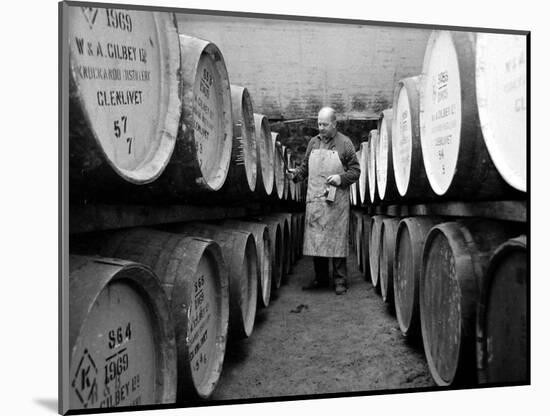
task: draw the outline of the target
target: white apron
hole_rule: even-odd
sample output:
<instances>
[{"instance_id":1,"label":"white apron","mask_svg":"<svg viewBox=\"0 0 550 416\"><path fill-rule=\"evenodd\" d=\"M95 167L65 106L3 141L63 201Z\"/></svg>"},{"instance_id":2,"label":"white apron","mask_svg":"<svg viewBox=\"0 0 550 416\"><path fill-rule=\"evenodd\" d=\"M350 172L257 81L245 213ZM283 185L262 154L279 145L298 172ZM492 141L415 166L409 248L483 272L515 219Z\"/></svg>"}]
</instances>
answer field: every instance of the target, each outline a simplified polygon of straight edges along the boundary
<instances>
[{"instance_id":1,"label":"white apron","mask_svg":"<svg viewBox=\"0 0 550 416\"><path fill-rule=\"evenodd\" d=\"M349 208L349 187L337 187L334 202L327 202L325 193L327 189L326 178L331 175L345 173L337 151L324 149L313 149L310 155L309 164L308 187L306 201L305 224L303 250L303 254L307 256L332 257L348 257Z\"/></svg>"}]
</instances>

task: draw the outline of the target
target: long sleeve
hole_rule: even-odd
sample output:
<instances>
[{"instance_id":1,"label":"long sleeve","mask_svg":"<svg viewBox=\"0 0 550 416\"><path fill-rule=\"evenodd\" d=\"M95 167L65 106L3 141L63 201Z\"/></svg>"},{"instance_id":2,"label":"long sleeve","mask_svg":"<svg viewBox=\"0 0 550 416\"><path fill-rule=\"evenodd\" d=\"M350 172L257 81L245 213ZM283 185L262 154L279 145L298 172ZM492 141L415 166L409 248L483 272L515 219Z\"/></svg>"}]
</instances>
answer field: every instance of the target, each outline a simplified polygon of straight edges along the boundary
<instances>
[{"instance_id":1,"label":"long sleeve","mask_svg":"<svg viewBox=\"0 0 550 416\"><path fill-rule=\"evenodd\" d=\"M308 176L308 173L309 159L313 146L314 137L309 142L306 151L304 159L301 165L296 168L295 176L293 178L293 182L297 182L305 180Z\"/></svg>"},{"instance_id":2,"label":"long sleeve","mask_svg":"<svg viewBox=\"0 0 550 416\"><path fill-rule=\"evenodd\" d=\"M356 155L352 142L349 139L344 142L345 146L343 154L341 159L343 163L344 167L345 173L341 175L341 186L346 187L357 181L359 179L361 171L359 162Z\"/></svg>"}]
</instances>

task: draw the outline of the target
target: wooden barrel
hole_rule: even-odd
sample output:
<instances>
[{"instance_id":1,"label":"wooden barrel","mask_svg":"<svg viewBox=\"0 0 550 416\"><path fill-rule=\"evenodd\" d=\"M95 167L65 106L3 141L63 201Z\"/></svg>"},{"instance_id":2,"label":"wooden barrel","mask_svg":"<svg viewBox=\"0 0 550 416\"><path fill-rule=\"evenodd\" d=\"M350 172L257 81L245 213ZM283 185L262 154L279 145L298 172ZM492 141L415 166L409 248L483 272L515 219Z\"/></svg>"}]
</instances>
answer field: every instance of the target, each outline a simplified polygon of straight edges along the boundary
<instances>
[{"instance_id":1,"label":"wooden barrel","mask_svg":"<svg viewBox=\"0 0 550 416\"><path fill-rule=\"evenodd\" d=\"M363 248L363 217L360 211L353 210L352 215L354 218L354 224L355 226L353 232L354 232L353 237L355 242L354 245L357 264L360 271L363 271L363 258L362 254Z\"/></svg>"},{"instance_id":2,"label":"wooden barrel","mask_svg":"<svg viewBox=\"0 0 550 416\"><path fill-rule=\"evenodd\" d=\"M284 214L287 218L288 223L290 232L290 263L293 268L295 261L295 243L296 235L295 222L293 221L292 214L290 213L284 213Z\"/></svg>"},{"instance_id":3,"label":"wooden barrel","mask_svg":"<svg viewBox=\"0 0 550 416\"><path fill-rule=\"evenodd\" d=\"M285 177L284 166L284 162L282 154L281 144L278 140L279 133L271 132L273 159L274 181L274 194L279 200L283 200L284 185Z\"/></svg>"},{"instance_id":4,"label":"wooden barrel","mask_svg":"<svg viewBox=\"0 0 550 416\"><path fill-rule=\"evenodd\" d=\"M378 143L376 147L375 159L376 169L376 185L378 190L378 194L381 200L388 202L394 201L400 197L396 186L393 168L392 145L392 131L393 109L387 109L382 112L379 122L379 128Z\"/></svg>"},{"instance_id":5,"label":"wooden barrel","mask_svg":"<svg viewBox=\"0 0 550 416\"><path fill-rule=\"evenodd\" d=\"M109 258L69 256L69 267L69 378L65 381L69 386L69 406L71 410L172 403L176 402L177 378L176 366L177 360L174 326L165 294L157 278L150 269L140 264Z\"/></svg>"},{"instance_id":6,"label":"wooden barrel","mask_svg":"<svg viewBox=\"0 0 550 416\"><path fill-rule=\"evenodd\" d=\"M369 190L369 198L371 203L375 203L379 200L378 198L376 184L376 157L378 137L378 130L371 130L369 133L368 168L367 171L368 175L367 179Z\"/></svg>"},{"instance_id":7,"label":"wooden barrel","mask_svg":"<svg viewBox=\"0 0 550 416\"><path fill-rule=\"evenodd\" d=\"M381 243L381 231L383 220L388 217L384 215L376 215L371 218L370 231L369 258L371 281L374 287L377 288L379 287L379 259Z\"/></svg>"},{"instance_id":8,"label":"wooden barrel","mask_svg":"<svg viewBox=\"0 0 550 416\"><path fill-rule=\"evenodd\" d=\"M292 227L291 218L290 214L286 213L280 213L277 215L284 220L284 227L288 230L288 234L289 238L287 246L285 248L287 261L286 262L288 265L288 270L287 274L291 273L293 265L292 258L293 260L292 253L292 239L296 237L292 233Z\"/></svg>"},{"instance_id":9,"label":"wooden barrel","mask_svg":"<svg viewBox=\"0 0 550 416\"><path fill-rule=\"evenodd\" d=\"M258 302L263 308L269 305L271 293L272 262L271 255L271 241L268 227L264 224L246 221L230 219L222 222L223 226L229 229L244 230L252 233L256 243L257 258L258 260L257 264L258 292Z\"/></svg>"},{"instance_id":10,"label":"wooden barrel","mask_svg":"<svg viewBox=\"0 0 550 416\"><path fill-rule=\"evenodd\" d=\"M128 183L141 185L152 182L159 177L167 165L174 149L181 112L181 103L178 94L178 75L180 60L178 35L173 14L130 10L68 7L69 73L69 170L71 199L93 200L99 198L115 198L120 187Z\"/></svg>"},{"instance_id":11,"label":"wooden barrel","mask_svg":"<svg viewBox=\"0 0 550 416\"><path fill-rule=\"evenodd\" d=\"M475 322L476 308L479 298L479 289L482 284L490 256L496 247L507 239L514 230L510 225L486 220L461 220L454 222L447 222L434 226L427 235L423 250L419 297L422 338L426 357L432 378L440 386L475 383Z\"/></svg>"},{"instance_id":12,"label":"wooden barrel","mask_svg":"<svg viewBox=\"0 0 550 416\"><path fill-rule=\"evenodd\" d=\"M300 212L298 215L298 247L299 245L298 253L298 259L301 259L303 256L303 247L305 228L305 212Z\"/></svg>"},{"instance_id":13,"label":"wooden barrel","mask_svg":"<svg viewBox=\"0 0 550 416\"><path fill-rule=\"evenodd\" d=\"M227 268L229 283L229 333L238 338L245 338L250 336L253 330L255 318L258 292L256 243L252 234L247 231L225 229L215 225L195 222L174 225L170 225L170 231L190 237L199 237L211 239L219 245Z\"/></svg>"},{"instance_id":14,"label":"wooden barrel","mask_svg":"<svg viewBox=\"0 0 550 416\"><path fill-rule=\"evenodd\" d=\"M350 210L349 223L349 230L348 235L349 243L351 247L351 251L355 253L355 248L356 240L355 238L356 218L354 214L353 216L354 210Z\"/></svg>"},{"instance_id":15,"label":"wooden barrel","mask_svg":"<svg viewBox=\"0 0 550 416\"><path fill-rule=\"evenodd\" d=\"M281 147L283 156L283 160L285 173L284 178L284 186L283 197L284 201L289 199L290 185L290 180L288 176L286 175L286 171L288 168L288 154L289 150L286 146L282 145Z\"/></svg>"},{"instance_id":16,"label":"wooden barrel","mask_svg":"<svg viewBox=\"0 0 550 416\"><path fill-rule=\"evenodd\" d=\"M293 264L297 261L299 254L302 248L300 245L299 240L299 222L298 213L293 213L291 214L292 218L292 222L293 232L292 230L293 238Z\"/></svg>"},{"instance_id":17,"label":"wooden barrel","mask_svg":"<svg viewBox=\"0 0 550 416\"><path fill-rule=\"evenodd\" d=\"M285 247L285 258L286 258L285 262L287 265L287 275L291 273L293 267L292 258L292 239L296 236L293 236L292 231L292 226L290 218L290 214L284 215L278 214L284 220L284 226L288 233L288 237L287 244Z\"/></svg>"},{"instance_id":18,"label":"wooden barrel","mask_svg":"<svg viewBox=\"0 0 550 416\"><path fill-rule=\"evenodd\" d=\"M362 214L363 232L361 238L362 252L362 269L363 275L365 279L370 281L370 266L369 257L370 237L371 227L370 229L371 221L371 216L367 214Z\"/></svg>"},{"instance_id":19,"label":"wooden barrel","mask_svg":"<svg viewBox=\"0 0 550 416\"><path fill-rule=\"evenodd\" d=\"M500 174L509 185L518 190L525 192L527 183L527 83L527 36L517 36L505 34L478 33L476 41L476 65L475 69L476 85L476 94L479 117L484 140L492 160Z\"/></svg>"},{"instance_id":20,"label":"wooden barrel","mask_svg":"<svg viewBox=\"0 0 550 416\"><path fill-rule=\"evenodd\" d=\"M267 226L269 230L272 266L271 267L272 272L271 283L272 283L271 290L272 293L276 292L280 287L282 282L284 262L283 233L280 221L275 218L262 216L260 217L251 218L252 221L258 222Z\"/></svg>"},{"instance_id":21,"label":"wooden barrel","mask_svg":"<svg viewBox=\"0 0 550 416\"><path fill-rule=\"evenodd\" d=\"M528 333L529 323L528 317L529 275L527 270L528 256L526 244L526 235L521 236L507 241L498 248L490 260L486 278L481 293L477 316L477 358L478 378L480 383L529 383L529 337Z\"/></svg>"},{"instance_id":22,"label":"wooden barrel","mask_svg":"<svg viewBox=\"0 0 550 416\"><path fill-rule=\"evenodd\" d=\"M395 246L397 230L400 218L391 217L383 219L380 234L381 234L380 239L381 243L379 257L379 275L381 295L384 302L394 306L394 289L393 281L394 277L393 273Z\"/></svg>"},{"instance_id":23,"label":"wooden barrel","mask_svg":"<svg viewBox=\"0 0 550 416\"><path fill-rule=\"evenodd\" d=\"M422 157L422 151L420 139L419 100L419 89L421 77L417 76L406 78L399 81L394 91L393 106L394 110L392 132L392 145L391 149L393 164L393 171L396 185L399 195L409 201L426 201L436 197L431 188L426 174Z\"/></svg>"},{"instance_id":24,"label":"wooden barrel","mask_svg":"<svg viewBox=\"0 0 550 416\"><path fill-rule=\"evenodd\" d=\"M256 144L257 154L258 172L256 192L263 196L266 195L271 195L274 185L274 173L273 162L274 158L271 131L268 118L264 115L254 113L254 119L256 132L257 146Z\"/></svg>"},{"instance_id":25,"label":"wooden barrel","mask_svg":"<svg viewBox=\"0 0 550 416\"><path fill-rule=\"evenodd\" d=\"M417 216L402 219L399 223L395 240L395 253L393 267L393 274L395 309L397 319L400 329L405 336L413 338L420 335L419 290L419 285L422 261L422 250L426 236L431 228L442 220L437 218Z\"/></svg>"},{"instance_id":26,"label":"wooden barrel","mask_svg":"<svg viewBox=\"0 0 550 416\"><path fill-rule=\"evenodd\" d=\"M206 398L213 393L221 374L225 351L228 327L229 307L228 274L219 245L210 239L184 237L180 235L155 230L134 228L130 230L117 232L106 238L100 250L101 255L138 261L150 267L160 279L170 302L171 311L175 326L178 355L178 403L195 397Z\"/></svg>"},{"instance_id":27,"label":"wooden barrel","mask_svg":"<svg viewBox=\"0 0 550 416\"><path fill-rule=\"evenodd\" d=\"M296 231L295 238L296 241L295 246L295 263L300 258L302 250L302 239L303 231L301 227L301 213L296 211L293 215L293 216L295 220L295 233Z\"/></svg>"},{"instance_id":28,"label":"wooden barrel","mask_svg":"<svg viewBox=\"0 0 550 416\"><path fill-rule=\"evenodd\" d=\"M283 281L291 272L291 237L291 226L288 219L287 215L280 213L274 213L263 216L262 218L274 219L278 221L280 225L283 244L282 254L283 258L282 264L283 274Z\"/></svg>"},{"instance_id":29,"label":"wooden barrel","mask_svg":"<svg viewBox=\"0 0 550 416\"><path fill-rule=\"evenodd\" d=\"M420 118L422 155L427 176L432 189L439 196L464 200L494 199L508 196L512 189L502 180L487 151L481 131L477 108L475 77L475 55L474 34L467 32L434 31L428 41L424 59L420 92Z\"/></svg>"},{"instance_id":30,"label":"wooden barrel","mask_svg":"<svg viewBox=\"0 0 550 416\"><path fill-rule=\"evenodd\" d=\"M296 248L295 259L296 261L302 257L303 249L303 240L304 228L303 230L304 212L298 212L293 214L296 219Z\"/></svg>"},{"instance_id":31,"label":"wooden barrel","mask_svg":"<svg viewBox=\"0 0 550 416\"><path fill-rule=\"evenodd\" d=\"M278 219L281 226L284 231L284 233L288 233L288 239L285 238L286 244L283 251L284 259L284 263L287 267L286 275L288 276L292 271L293 262L294 258L293 256L294 252L292 249L293 245L292 240L297 237L291 232L293 232L292 225L292 214L285 212L277 212L279 213L270 214L272 217Z\"/></svg>"},{"instance_id":32,"label":"wooden barrel","mask_svg":"<svg viewBox=\"0 0 550 416\"><path fill-rule=\"evenodd\" d=\"M368 176L367 172L368 160L368 142L362 142L360 146L359 156L359 160L361 172L357 185L359 189L359 197L360 205L367 203L368 199L367 192L368 194L368 188L367 181Z\"/></svg>"},{"instance_id":33,"label":"wooden barrel","mask_svg":"<svg viewBox=\"0 0 550 416\"><path fill-rule=\"evenodd\" d=\"M180 34L181 62L181 98L183 105L182 119L174 153L162 176L153 184L148 187L149 198L157 203L164 202L178 202L207 203L209 196L214 200L219 196L213 191L220 191L226 179L231 160L233 141L233 126L230 84L223 56L216 45L204 40Z\"/></svg>"},{"instance_id":34,"label":"wooden barrel","mask_svg":"<svg viewBox=\"0 0 550 416\"><path fill-rule=\"evenodd\" d=\"M350 254L352 253L356 254L358 237L357 238L356 231L358 226L357 222L356 211L352 206L349 215L349 226L348 237L350 248Z\"/></svg>"},{"instance_id":35,"label":"wooden barrel","mask_svg":"<svg viewBox=\"0 0 550 416\"><path fill-rule=\"evenodd\" d=\"M359 178L354 184L356 205L360 206L362 205L361 198L360 181ZM358 148L360 149L356 151L356 155L357 161L361 164L362 153L361 152L361 147Z\"/></svg>"},{"instance_id":36,"label":"wooden barrel","mask_svg":"<svg viewBox=\"0 0 550 416\"><path fill-rule=\"evenodd\" d=\"M232 84L230 87L231 91L232 114L233 124L233 140L230 164L226 180L220 191L225 195L229 195L237 197L248 194L255 190L257 177L256 144L256 133L254 121L252 102L248 91L246 88Z\"/></svg>"}]
</instances>

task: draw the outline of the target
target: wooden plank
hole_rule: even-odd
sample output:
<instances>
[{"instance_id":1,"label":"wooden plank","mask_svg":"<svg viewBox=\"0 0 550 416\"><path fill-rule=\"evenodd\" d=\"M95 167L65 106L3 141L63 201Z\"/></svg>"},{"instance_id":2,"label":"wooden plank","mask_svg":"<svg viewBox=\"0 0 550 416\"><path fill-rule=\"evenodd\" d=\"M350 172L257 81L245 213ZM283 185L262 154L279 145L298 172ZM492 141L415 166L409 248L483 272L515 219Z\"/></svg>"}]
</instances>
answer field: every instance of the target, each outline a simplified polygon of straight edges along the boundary
<instances>
[{"instance_id":1,"label":"wooden plank","mask_svg":"<svg viewBox=\"0 0 550 416\"><path fill-rule=\"evenodd\" d=\"M426 204L413 205L409 207L409 215L433 215L463 217L479 217L510 221L527 222L527 212L526 201L483 201L481 202L449 202Z\"/></svg>"},{"instance_id":2,"label":"wooden plank","mask_svg":"<svg viewBox=\"0 0 550 416\"><path fill-rule=\"evenodd\" d=\"M402 206L398 205L390 205L389 207L388 205L385 211L386 215L393 216L401 216Z\"/></svg>"},{"instance_id":3,"label":"wooden plank","mask_svg":"<svg viewBox=\"0 0 550 416\"><path fill-rule=\"evenodd\" d=\"M159 206L137 205L71 205L69 209L69 234L94 231L180 222L242 217L248 215L258 215L271 211L271 207L257 203L241 206L202 206L180 205ZM363 210L371 215L412 216L419 215L429 215L463 217L479 217L510 221L527 222L527 212L526 201L485 201L483 202L448 202L412 205L370 206Z\"/></svg>"},{"instance_id":4,"label":"wooden plank","mask_svg":"<svg viewBox=\"0 0 550 416\"><path fill-rule=\"evenodd\" d=\"M374 207L374 215L384 215L386 212L386 207L384 207L379 205Z\"/></svg>"},{"instance_id":5,"label":"wooden plank","mask_svg":"<svg viewBox=\"0 0 550 416\"><path fill-rule=\"evenodd\" d=\"M242 217L248 215L249 211L258 212L257 204L246 206L225 207L217 206L201 206L179 205L160 206L134 205L96 205L72 205L69 209L69 234L86 232L142 226L148 226L178 222Z\"/></svg>"},{"instance_id":6,"label":"wooden plank","mask_svg":"<svg viewBox=\"0 0 550 416\"><path fill-rule=\"evenodd\" d=\"M407 217L411 215L409 211L409 206L404 205L403 204L400 208L398 216L403 217Z\"/></svg>"}]
</instances>

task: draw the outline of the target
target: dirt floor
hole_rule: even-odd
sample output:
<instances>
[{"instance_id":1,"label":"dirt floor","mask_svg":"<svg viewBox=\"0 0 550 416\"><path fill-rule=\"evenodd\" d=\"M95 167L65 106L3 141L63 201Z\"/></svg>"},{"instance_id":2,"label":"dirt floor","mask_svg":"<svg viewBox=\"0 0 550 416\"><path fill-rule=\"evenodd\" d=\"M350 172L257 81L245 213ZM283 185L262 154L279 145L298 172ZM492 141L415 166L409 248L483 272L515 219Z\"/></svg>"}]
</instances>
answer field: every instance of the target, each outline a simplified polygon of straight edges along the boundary
<instances>
[{"instance_id":1,"label":"dirt floor","mask_svg":"<svg viewBox=\"0 0 550 416\"><path fill-rule=\"evenodd\" d=\"M282 286L268 308L258 312L253 333L250 338L228 344L222 377L212 399L219 400L254 398L345 392L361 392L377 390L416 388L434 386L421 347L410 343L402 336L393 313L374 290L371 284L363 279L354 256L348 257L348 293L337 297L332 289L320 289L313 291L302 291L301 287L313 277L313 267L311 258L303 256L294 266L287 283Z\"/></svg>"}]
</instances>

